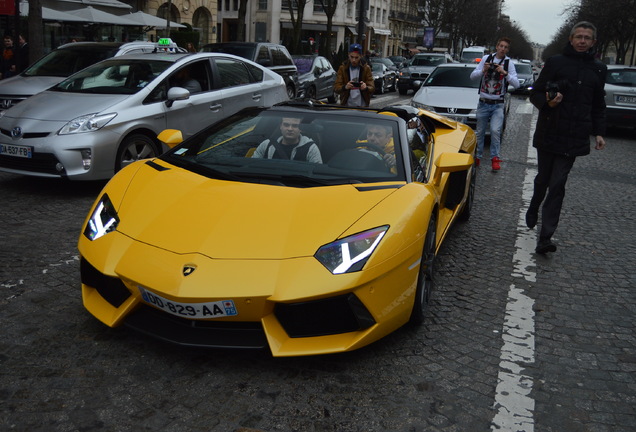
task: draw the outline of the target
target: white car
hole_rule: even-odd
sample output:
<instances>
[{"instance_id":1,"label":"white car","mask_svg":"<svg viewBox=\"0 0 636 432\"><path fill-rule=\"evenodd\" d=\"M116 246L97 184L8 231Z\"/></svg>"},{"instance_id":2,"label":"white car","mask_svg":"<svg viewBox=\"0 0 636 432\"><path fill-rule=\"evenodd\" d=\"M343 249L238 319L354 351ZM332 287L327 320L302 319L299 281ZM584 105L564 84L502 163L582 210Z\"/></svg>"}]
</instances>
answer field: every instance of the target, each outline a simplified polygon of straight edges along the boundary
<instances>
[{"instance_id":1,"label":"white car","mask_svg":"<svg viewBox=\"0 0 636 432\"><path fill-rule=\"evenodd\" d=\"M228 54L214 53L155 53L129 55L108 59L93 65L71 76L48 90L31 97L0 114L0 171L34 176L67 178L75 180L90 180L107 179L123 167L137 160L158 156L166 149L157 139L158 133L167 128L179 129L188 136L247 107L268 107L288 99L284 81L280 75L249 60ZM182 80L184 74L190 75L190 79Z\"/></svg>"},{"instance_id":2,"label":"white car","mask_svg":"<svg viewBox=\"0 0 636 432\"><path fill-rule=\"evenodd\" d=\"M464 63L442 64L430 74L421 87L413 97L411 101L412 106L434 112L470 126L474 129L476 128L476 112L479 99L479 90L480 80L471 80L470 75L477 65ZM509 93L512 87L507 91L504 104L504 113L506 117L510 107L510 98Z\"/></svg>"}]
</instances>

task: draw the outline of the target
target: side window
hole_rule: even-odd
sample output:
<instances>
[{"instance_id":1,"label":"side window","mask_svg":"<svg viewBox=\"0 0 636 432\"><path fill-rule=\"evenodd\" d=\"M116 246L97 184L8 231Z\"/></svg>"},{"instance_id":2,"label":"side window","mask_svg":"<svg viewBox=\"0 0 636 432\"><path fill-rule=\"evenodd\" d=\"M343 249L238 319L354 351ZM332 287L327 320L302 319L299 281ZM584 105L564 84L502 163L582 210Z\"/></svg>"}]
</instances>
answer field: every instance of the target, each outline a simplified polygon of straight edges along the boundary
<instances>
[{"instance_id":1,"label":"side window","mask_svg":"<svg viewBox=\"0 0 636 432\"><path fill-rule=\"evenodd\" d=\"M250 73L243 62L237 60L226 58L215 59L218 72L221 80L220 87L224 88L247 84L251 83Z\"/></svg>"},{"instance_id":2,"label":"side window","mask_svg":"<svg viewBox=\"0 0 636 432\"><path fill-rule=\"evenodd\" d=\"M263 81L264 75L264 71L256 66L252 64L245 63L245 65L249 71L253 79L252 82L259 82Z\"/></svg>"},{"instance_id":3,"label":"side window","mask_svg":"<svg viewBox=\"0 0 636 432\"><path fill-rule=\"evenodd\" d=\"M271 50L272 55L273 59L273 66L289 65L293 64L293 62L289 57L283 50L282 48L276 47L272 47Z\"/></svg>"},{"instance_id":4,"label":"side window","mask_svg":"<svg viewBox=\"0 0 636 432\"><path fill-rule=\"evenodd\" d=\"M191 94L195 94L207 91L210 89L210 69L208 59L193 62L183 66L171 75L169 79L170 87L183 87L190 91Z\"/></svg>"},{"instance_id":5,"label":"side window","mask_svg":"<svg viewBox=\"0 0 636 432\"><path fill-rule=\"evenodd\" d=\"M255 62L266 67L271 66L271 63L269 51L267 46L261 46L258 52Z\"/></svg>"}]
</instances>

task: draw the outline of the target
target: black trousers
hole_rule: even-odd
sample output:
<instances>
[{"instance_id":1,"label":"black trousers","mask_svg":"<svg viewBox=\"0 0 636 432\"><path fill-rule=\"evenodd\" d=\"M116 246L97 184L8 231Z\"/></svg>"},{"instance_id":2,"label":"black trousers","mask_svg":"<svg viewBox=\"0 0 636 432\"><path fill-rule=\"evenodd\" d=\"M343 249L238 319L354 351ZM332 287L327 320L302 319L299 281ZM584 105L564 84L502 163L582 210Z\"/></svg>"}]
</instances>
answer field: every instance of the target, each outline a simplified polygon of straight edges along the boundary
<instances>
[{"instance_id":1,"label":"black trousers","mask_svg":"<svg viewBox=\"0 0 636 432\"><path fill-rule=\"evenodd\" d=\"M556 154L537 149L538 165L538 173L534 180L534 189L533 196L530 203L529 211L538 212L540 204L543 202L541 222L540 240L546 240L551 238L557 228L565 194L565 188L569 173L575 161L576 157Z\"/></svg>"}]
</instances>

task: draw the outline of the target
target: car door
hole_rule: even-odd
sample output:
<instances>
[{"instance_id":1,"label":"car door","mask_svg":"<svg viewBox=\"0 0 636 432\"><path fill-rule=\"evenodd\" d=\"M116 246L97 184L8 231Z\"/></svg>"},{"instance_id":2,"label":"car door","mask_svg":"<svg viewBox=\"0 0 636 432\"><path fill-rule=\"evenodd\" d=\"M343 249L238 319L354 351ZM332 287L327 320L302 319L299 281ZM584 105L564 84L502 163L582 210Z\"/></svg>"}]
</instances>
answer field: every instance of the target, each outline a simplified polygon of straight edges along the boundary
<instances>
[{"instance_id":1,"label":"car door","mask_svg":"<svg viewBox=\"0 0 636 432\"><path fill-rule=\"evenodd\" d=\"M212 86L212 73L210 59L206 58L186 63L171 73L169 77L163 83L166 92L172 87L181 87L191 90L189 98L182 100L169 101L164 104L166 119L166 127L181 130L185 138L194 134L204 127L224 118L226 114L223 103L223 92ZM182 81L185 74L189 77L186 81Z\"/></svg>"},{"instance_id":2,"label":"car door","mask_svg":"<svg viewBox=\"0 0 636 432\"><path fill-rule=\"evenodd\" d=\"M216 57L213 63L213 74L215 91L219 92L223 95L217 100L222 104L224 114L226 117L234 114L246 107L265 106L269 106L273 104L273 99L274 91L273 86L263 84L263 75L264 71L254 65L241 60L227 57ZM278 91L282 91L279 87Z\"/></svg>"},{"instance_id":3,"label":"car door","mask_svg":"<svg viewBox=\"0 0 636 432\"><path fill-rule=\"evenodd\" d=\"M333 88L335 83L336 77L336 73L327 60L323 57L319 57L317 60L320 68L321 90L319 94L321 98L333 96Z\"/></svg>"}]
</instances>

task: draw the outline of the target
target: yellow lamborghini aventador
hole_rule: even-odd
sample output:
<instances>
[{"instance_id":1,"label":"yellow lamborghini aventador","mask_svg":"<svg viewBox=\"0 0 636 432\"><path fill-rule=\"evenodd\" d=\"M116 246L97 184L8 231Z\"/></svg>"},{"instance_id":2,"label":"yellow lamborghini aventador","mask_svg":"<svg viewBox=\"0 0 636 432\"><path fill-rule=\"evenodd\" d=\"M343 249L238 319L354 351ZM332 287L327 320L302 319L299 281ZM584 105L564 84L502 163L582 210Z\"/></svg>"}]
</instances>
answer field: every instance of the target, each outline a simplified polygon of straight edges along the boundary
<instances>
[{"instance_id":1,"label":"yellow lamborghini aventador","mask_svg":"<svg viewBox=\"0 0 636 432\"><path fill-rule=\"evenodd\" d=\"M393 106L382 109L351 109L336 106L289 103L270 108L248 109L207 128L184 142L178 130L166 130L158 137L172 149L160 157L136 162L120 171L103 189L86 218L79 241L83 305L108 327L124 325L160 339L188 346L254 348L269 348L274 356L314 355L354 350L375 341L405 324L422 322L432 286L434 258L453 221L470 217L475 184L474 154L476 137L469 127L428 112L405 106Z\"/></svg>"}]
</instances>

